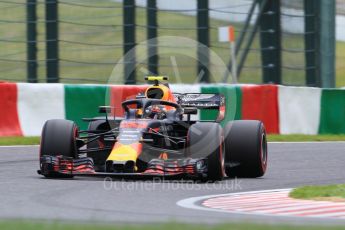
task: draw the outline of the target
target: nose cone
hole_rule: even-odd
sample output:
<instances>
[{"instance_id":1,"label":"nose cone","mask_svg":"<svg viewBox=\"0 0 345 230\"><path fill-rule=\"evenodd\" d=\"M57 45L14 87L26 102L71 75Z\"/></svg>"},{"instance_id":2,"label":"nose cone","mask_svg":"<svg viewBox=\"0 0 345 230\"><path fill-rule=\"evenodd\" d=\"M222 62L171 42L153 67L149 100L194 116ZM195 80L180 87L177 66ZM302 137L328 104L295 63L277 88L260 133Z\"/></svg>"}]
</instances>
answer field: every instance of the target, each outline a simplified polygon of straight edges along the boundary
<instances>
[{"instance_id":1,"label":"nose cone","mask_svg":"<svg viewBox=\"0 0 345 230\"><path fill-rule=\"evenodd\" d=\"M112 151L108 157L107 160L117 161L128 161L130 160L135 162L141 152L142 147L140 143L127 145L119 143L116 143Z\"/></svg>"},{"instance_id":2,"label":"nose cone","mask_svg":"<svg viewBox=\"0 0 345 230\"><path fill-rule=\"evenodd\" d=\"M106 172L126 173L133 173L136 171L135 162L130 160L128 161L115 161L110 160L106 161Z\"/></svg>"},{"instance_id":3,"label":"nose cone","mask_svg":"<svg viewBox=\"0 0 345 230\"><path fill-rule=\"evenodd\" d=\"M142 144L140 143L135 143L127 145L117 142L114 147L112 151L108 157L106 161L106 171L109 172L126 172L128 173L135 172L137 168L136 166L136 162L139 155L141 154L142 150Z\"/></svg>"}]
</instances>

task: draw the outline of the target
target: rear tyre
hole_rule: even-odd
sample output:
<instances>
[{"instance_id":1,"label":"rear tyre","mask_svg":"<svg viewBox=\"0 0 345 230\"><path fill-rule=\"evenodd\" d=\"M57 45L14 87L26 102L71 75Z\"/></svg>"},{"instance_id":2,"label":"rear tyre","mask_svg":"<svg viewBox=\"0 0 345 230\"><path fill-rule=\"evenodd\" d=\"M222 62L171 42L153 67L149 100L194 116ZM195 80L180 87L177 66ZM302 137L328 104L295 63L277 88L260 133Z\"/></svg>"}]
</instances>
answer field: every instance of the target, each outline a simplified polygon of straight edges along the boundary
<instances>
[{"instance_id":1,"label":"rear tyre","mask_svg":"<svg viewBox=\"0 0 345 230\"><path fill-rule=\"evenodd\" d=\"M206 181L215 181L222 180L225 174L224 171L224 165L223 142L223 131L219 124L215 123L198 123L191 125L188 131L189 153L192 158L207 158L207 172L208 170Z\"/></svg>"},{"instance_id":2,"label":"rear tyre","mask_svg":"<svg viewBox=\"0 0 345 230\"><path fill-rule=\"evenodd\" d=\"M233 177L235 176L242 177L254 178L263 176L265 174L267 167L267 142L265 128L262 122L253 120L243 120L239 121L232 121L227 124L224 131L225 135L224 146L225 144L225 171L228 176Z\"/></svg>"},{"instance_id":3,"label":"rear tyre","mask_svg":"<svg viewBox=\"0 0 345 230\"><path fill-rule=\"evenodd\" d=\"M74 158L78 158L78 154L76 142L76 138L78 134L78 130L76 125L73 121L58 119L48 120L44 125L42 132L40 150L40 156L44 155L57 156L61 155L62 156ZM45 177L62 177L61 175L48 175ZM73 177L68 175L63 177Z\"/></svg>"}]
</instances>

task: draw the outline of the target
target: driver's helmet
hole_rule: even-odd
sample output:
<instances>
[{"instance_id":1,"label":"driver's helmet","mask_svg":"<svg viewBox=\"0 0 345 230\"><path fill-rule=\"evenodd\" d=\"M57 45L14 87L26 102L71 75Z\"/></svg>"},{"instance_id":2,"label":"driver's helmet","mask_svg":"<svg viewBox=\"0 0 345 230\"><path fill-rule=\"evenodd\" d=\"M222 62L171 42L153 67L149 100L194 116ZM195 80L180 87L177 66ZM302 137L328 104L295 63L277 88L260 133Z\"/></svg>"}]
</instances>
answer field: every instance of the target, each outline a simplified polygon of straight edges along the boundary
<instances>
[{"instance_id":1,"label":"driver's helmet","mask_svg":"<svg viewBox=\"0 0 345 230\"><path fill-rule=\"evenodd\" d=\"M165 85L162 84L150 86L146 89L145 93L145 97L148 98L155 99L159 99L176 103L176 101L169 87Z\"/></svg>"},{"instance_id":2,"label":"driver's helmet","mask_svg":"<svg viewBox=\"0 0 345 230\"><path fill-rule=\"evenodd\" d=\"M147 98L154 99L158 99L172 102L176 103L176 101L170 89L167 85L160 84L158 85L149 86L146 90L145 93L145 97ZM170 106L158 105L153 105L146 108L145 114L148 114L149 118L155 118L159 119L163 118L167 111L171 110L175 110L176 109Z\"/></svg>"}]
</instances>

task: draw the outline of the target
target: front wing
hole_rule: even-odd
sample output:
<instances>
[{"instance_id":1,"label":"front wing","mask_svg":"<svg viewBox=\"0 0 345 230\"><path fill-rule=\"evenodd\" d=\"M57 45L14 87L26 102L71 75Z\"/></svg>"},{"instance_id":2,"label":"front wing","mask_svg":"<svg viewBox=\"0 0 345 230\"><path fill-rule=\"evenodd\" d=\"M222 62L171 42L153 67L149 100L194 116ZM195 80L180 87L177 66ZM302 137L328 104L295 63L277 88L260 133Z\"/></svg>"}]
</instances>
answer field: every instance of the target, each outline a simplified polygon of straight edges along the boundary
<instances>
[{"instance_id":1,"label":"front wing","mask_svg":"<svg viewBox=\"0 0 345 230\"><path fill-rule=\"evenodd\" d=\"M78 159L75 159L62 156L53 156L45 155L40 157L40 169L38 173L47 177L61 177L86 176L110 177L133 178L152 178L156 177L177 178L185 177L192 179L202 179L207 177L207 161L204 159L194 159L190 158L178 159L170 159L166 160L160 159L152 159L148 164L147 169L143 172L132 173L122 172L96 172L94 169L94 164L92 158L86 157Z\"/></svg>"}]
</instances>

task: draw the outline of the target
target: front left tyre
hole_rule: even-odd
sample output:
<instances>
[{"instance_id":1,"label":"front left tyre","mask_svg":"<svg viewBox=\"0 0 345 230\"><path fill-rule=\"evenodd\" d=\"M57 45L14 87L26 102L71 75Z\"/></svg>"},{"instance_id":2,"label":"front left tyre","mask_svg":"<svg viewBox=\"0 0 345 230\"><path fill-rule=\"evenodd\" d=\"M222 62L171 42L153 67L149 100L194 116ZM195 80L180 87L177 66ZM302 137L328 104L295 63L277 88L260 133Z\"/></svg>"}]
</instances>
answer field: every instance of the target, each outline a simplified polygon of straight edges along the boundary
<instances>
[{"instance_id":1,"label":"front left tyre","mask_svg":"<svg viewBox=\"0 0 345 230\"><path fill-rule=\"evenodd\" d=\"M237 121L232 121L227 124L224 129L225 138L224 142L226 154L225 155L225 170L227 175L231 177L243 177L254 178L263 176L266 172L268 161L268 156L266 132L264 125L261 121L251 120L239 120Z\"/></svg>"}]
</instances>

